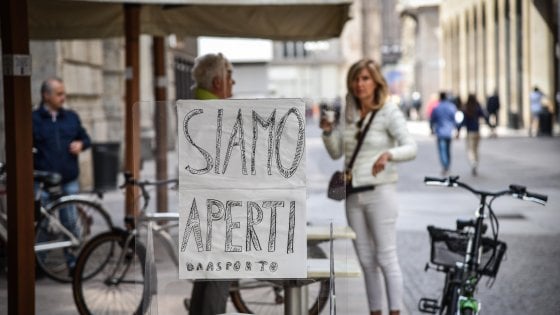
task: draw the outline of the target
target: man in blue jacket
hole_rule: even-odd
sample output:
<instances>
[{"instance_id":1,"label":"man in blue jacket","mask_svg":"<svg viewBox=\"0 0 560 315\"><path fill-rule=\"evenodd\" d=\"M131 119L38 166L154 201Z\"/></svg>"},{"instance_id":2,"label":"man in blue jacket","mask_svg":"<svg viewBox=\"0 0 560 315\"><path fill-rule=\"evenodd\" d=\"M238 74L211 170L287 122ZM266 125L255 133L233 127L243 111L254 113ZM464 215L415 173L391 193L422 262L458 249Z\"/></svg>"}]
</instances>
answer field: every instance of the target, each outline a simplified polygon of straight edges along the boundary
<instances>
[{"instance_id":1,"label":"man in blue jacket","mask_svg":"<svg viewBox=\"0 0 560 315\"><path fill-rule=\"evenodd\" d=\"M455 116L457 109L455 105L448 100L445 92L440 92L440 101L432 113L430 121L430 126L433 134L435 134L437 138L438 149L441 165L442 163L442 175L447 176L449 171L451 159L450 149L453 132L457 127Z\"/></svg>"},{"instance_id":2,"label":"man in blue jacket","mask_svg":"<svg viewBox=\"0 0 560 315\"><path fill-rule=\"evenodd\" d=\"M43 171L56 172L62 176L62 192L67 195L77 193L79 189L78 179L79 173L78 154L90 147L91 141L78 116L74 111L63 108L66 96L63 81L59 78L49 78L41 84L41 102L38 108L32 112L33 132L33 145L35 150L34 159L34 169ZM77 217L76 208L69 207L60 210L60 222L76 235L80 234L76 225ZM70 252L65 252L68 267L73 269L75 258ZM51 196L45 195L42 199L47 199Z\"/></svg>"}]
</instances>

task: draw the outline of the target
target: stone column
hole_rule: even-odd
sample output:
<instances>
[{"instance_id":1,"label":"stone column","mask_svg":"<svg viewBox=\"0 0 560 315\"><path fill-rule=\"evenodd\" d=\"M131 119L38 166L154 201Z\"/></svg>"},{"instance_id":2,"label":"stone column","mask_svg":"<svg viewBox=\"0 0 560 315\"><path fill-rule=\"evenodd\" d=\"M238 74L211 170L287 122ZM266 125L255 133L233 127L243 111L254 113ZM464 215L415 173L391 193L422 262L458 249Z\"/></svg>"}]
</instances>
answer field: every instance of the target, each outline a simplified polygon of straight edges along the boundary
<instances>
[{"instance_id":1,"label":"stone column","mask_svg":"<svg viewBox=\"0 0 560 315\"><path fill-rule=\"evenodd\" d=\"M459 23L458 30L459 28L459 52L457 55L459 58L460 65L459 66L459 74L460 82L459 91L454 91L457 92L461 95L467 95L469 88L468 80L469 80L468 72L469 72L468 64L469 66L468 59L469 54L468 51L468 38L466 24L468 17L465 12L464 14L460 14L458 23Z\"/></svg>"},{"instance_id":2,"label":"stone column","mask_svg":"<svg viewBox=\"0 0 560 315\"><path fill-rule=\"evenodd\" d=\"M461 20L458 16L457 18L453 20L453 38L452 57L454 61L453 64L453 89L457 92L461 91L462 85L462 81L463 81L461 73L462 62L461 51L461 32L459 24Z\"/></svg>"},{"instance_id":3,"label":"stone column","mask_svg":"<svg viewBox=\"0 0 560 315\"><path fill-rule=\"evenodd\" d=\"M485 66L486 59L484 54L485 50L485 27L483 23L484 19L483 13L482 4L479 3L475 8L476 16L476 22L475 26L477 30L475 34L476 36L475 41L476 39L477 52L476 50L477 58L476 70L477 75L476 94L477 98L481 104L484 104L484 100L486 95L485 82L486 81Z\"/></svg>"},{"instance_id":4,"label":"stone column","mask_svg":"<svg viewBox=\"0 0 560 315\"><path fill-rule=\"evenodd\" d=\"M530 12L533 5L532 2L526 1L522 1L522 17L523 21L522 26L523 39L521 43L522 45L522 54L523 58L522 65L523 69L522 90L524 96L521 100L521 107L522 109L521 116L525 126L529 126L530 120L530 108L529 95L531 91L531 79L530 75L531 63L531 54L532 52L530 43L531 39L531 27Z\"/></svg>"},{"instance_id":5,"label":"stone column","mask_svg":"<svg viewBox=\"0 0 560 315\"><path fill-rule=\"evenodd\" d=\"M441 27L443 36L442 37L443 40L442 45L443 55L445 62L445 67L443 72L442 70L442 85L444 89L448 90L452 89L452 63L453 63L451 50L452 46L452 32L450 27L451 23L447 20Z\"/></svg>"},{"instance_id":6,"label":"stone column","mask_svg":"<svg viewBox=\"0 0 560 315\"><path fill-rule=\"evenodd\" d=\"M499 113L502 124L507 124L508 120L509 105L510 99L506 87L509 82L506 82L508 79L506 75L506 68L508 65L506 62L506 41L505 37L506 35L505 28L506 22L504 14L505 8L505 0L498 0L498 8L496 8L498 11L498 32L499 36L498 45L499 52L498 53L498 65L499 87L499 91L500 101L502 105Z\"/></svg>"},{"instance_id":7,"label":"stone column","mask_svg":"<svg viewBox=\"0 0 560 315\"><path fill-rule=\"evenodd\" d=\"M518 41L522 39L523 34L519 28L517 22L518 18L516 12L517 0L509 0L509 11L505 13L510 15L510 38L509 47L510 51L509 56L510 57L508 66L510 75L510 80L508 83L510 95L510 110L512 114L512 127L517 127L521 128L523 124L522 123L521 114L519 108L519 99L521 91L518 84L519 77L518 60L520 57L518 53Z\"/></svg>"},{"instance_id":8,"label":"stone column","mask_svg":"<svg viewBox=\"0 0 560 315\"><path fill-rule=\"evenodd\" d=\"M486 46L484 52L487 61L485 69L486 81L486 96L493 94L495 90L497 90L496 74L497 70L495 42L496 38L495 33L496 29L495 24L495 13L494 0L486 0L484 4L486 7L485 13L486 19Z\"/></svg>"}]
</instances>

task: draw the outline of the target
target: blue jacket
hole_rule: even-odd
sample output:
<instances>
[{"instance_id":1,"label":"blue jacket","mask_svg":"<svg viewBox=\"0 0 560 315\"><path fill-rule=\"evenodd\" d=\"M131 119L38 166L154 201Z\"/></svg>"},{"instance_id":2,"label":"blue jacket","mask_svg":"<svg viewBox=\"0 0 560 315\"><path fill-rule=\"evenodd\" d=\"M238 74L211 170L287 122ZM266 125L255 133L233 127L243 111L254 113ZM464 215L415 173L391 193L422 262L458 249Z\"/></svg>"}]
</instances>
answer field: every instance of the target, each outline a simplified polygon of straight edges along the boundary
<instances>
[{"instance_id":1,"label":"blue jacket","mask_svg":"<svg viewBox=\"0 0 560 315\"><path fill-rule=\"evenodd\" d=\"M63 183L69 182L78 178L79 173L78 156L70 153L69 146L72 141L79 140L83 142L83 150L89 148L91 144L90 138L82 125L78 115L74 111L65 109L59 110L55 120L42 103L38 109L34 110L32 114L33 130L33 145L36 150L34 157L34 169L39 170L57 172L61 174Z\"/></svg>"},{"instance_id":2,"label":"blue jacket","mask_svg":"<svg viewBox=\"0 0 560 315\"><path fill-rule=\"evenodd\" d=\"M447 139L451 139L453 134L453 130L457 127L455 119L456 107L454 104L449 101L446 100L442 101L436 106L431 115L430 124L431 128L435 133L438 138Z\"/></svg>"}]
</instances>

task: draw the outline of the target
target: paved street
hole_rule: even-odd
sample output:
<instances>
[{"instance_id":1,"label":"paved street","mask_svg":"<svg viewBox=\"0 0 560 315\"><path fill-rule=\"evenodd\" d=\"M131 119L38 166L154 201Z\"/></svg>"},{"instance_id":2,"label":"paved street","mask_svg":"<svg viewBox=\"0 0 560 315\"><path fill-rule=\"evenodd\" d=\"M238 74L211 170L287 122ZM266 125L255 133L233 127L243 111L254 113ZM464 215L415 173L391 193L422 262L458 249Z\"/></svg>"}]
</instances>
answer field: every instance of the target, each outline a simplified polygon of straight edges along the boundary
<instances>
[{"instance_id":1,"label":"paved street","mask_svg":"<svg viewBox=\"0 0 560 315\"><path fill-rule=\"evenodd\" d=\"M560 138L530 138L502 130L499 138L494 139L484 138L481 144L481 163L478 177L471 177L466 156L464 138L453 143L452 173L460 175L463 180L476 187L494 190L505 188L511 183L525 184L529 190L550 195L547 207L508 198L497 201L494 206L496 213L502 218L500 222L501 239L508 243L507 256L492 287L488 288L484 279L477 294L482 300L483 314L557 314L560 307L560 219L560 169L557 165L560 154ZM400 165L399 191L401 210L398 225L399 256L404 273L405 291L403 314L419 314L416 307L419 297L439 297L443 277L435 271L424 272L424 266L429 258L429 243L426 226L430 224L443 227L452 227L456 218L472 216L478 201L465 191L447 188L424 187L422 181L425 175L438 176L440 171L434 139L429 136L425 123L412 122L409 126L418 142L419 150L417 160ZM331 161L323 148L317 127L310 124L308 128L307 149L308 185L308 221L312 224L346 225L342 203L328 200L324 191L329 177L340 165L341 161ZM159 294L155 300L158 309L152 309L152 314L185 314L181 299L190 291L190 284L184 281L176 281L175 267L164 255L156 255L159 274ZM41 278L37 283L36 292L37 314L76 314L70 286ZM367 310L364 285L361 279L348 279L338 278L336 283L338 314L366 314ZM113 191L105 197L104 204L111 209L116 223L122 222L123 193ZM337 240L335 244L336 259L356 258L351 243L347 241ZM5 313L6 301L6 282L3 276L0 280L0 313ZM146 162L143 172L145 178L153 178L153 162ZM177 204L172 191L170 205ZM170 169L175 167L177 163L171 162ZM235 311L230 304L228 311Z\"/></svg>"}]
</instances>

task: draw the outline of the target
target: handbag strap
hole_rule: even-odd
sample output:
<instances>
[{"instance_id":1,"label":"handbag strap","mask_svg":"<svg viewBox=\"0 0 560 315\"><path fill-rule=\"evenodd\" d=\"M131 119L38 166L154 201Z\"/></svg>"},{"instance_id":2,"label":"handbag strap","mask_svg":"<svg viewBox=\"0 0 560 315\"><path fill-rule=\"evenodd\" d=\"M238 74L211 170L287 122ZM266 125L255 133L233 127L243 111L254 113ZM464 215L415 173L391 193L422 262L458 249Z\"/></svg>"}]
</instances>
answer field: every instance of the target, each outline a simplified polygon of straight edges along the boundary
<instances>
[{"instance_id":1,"label":"handbag strap","mask_svg":"<svg viewBox=\"0 0 560 315\"><path fill-rule=\"evenodd\" d=\"M375 116L379 110L376 110L372 112L370 117L363 131L360 135L358 142L351 158L349 163L347 167L347 171L350 171L352 168L359 151L362 145L368 130Z\"/></svg>"}]
</instances>

